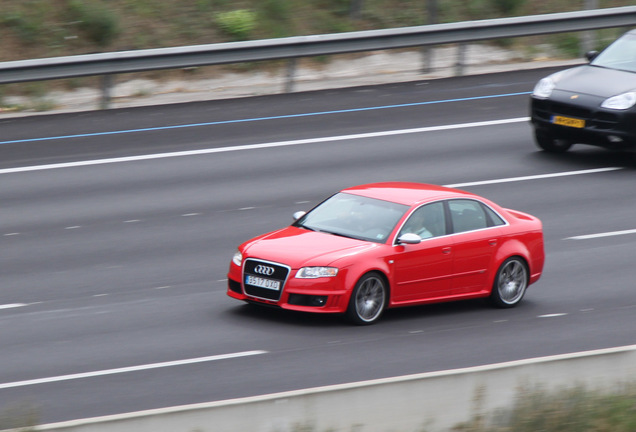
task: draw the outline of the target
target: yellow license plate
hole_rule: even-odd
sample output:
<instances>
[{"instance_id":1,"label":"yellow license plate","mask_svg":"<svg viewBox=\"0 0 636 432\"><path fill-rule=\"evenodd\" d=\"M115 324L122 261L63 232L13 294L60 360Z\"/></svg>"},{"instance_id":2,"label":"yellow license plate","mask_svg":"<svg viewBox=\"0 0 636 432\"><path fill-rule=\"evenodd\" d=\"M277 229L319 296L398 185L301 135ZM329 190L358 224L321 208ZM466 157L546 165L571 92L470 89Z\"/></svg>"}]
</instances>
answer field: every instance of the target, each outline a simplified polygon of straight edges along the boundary
<instances>
[{"instance_id":1,"label":"yellow license plate","mask_svg":"<svg viewBox=\"0 0 636 432\"><path fill-rule=\"evenodd\" d=\"M552 123L555 124L569 127L580 128L585 128L585 120L567 117L561 116L552 116Z\"/></svg>"}]
</instances>

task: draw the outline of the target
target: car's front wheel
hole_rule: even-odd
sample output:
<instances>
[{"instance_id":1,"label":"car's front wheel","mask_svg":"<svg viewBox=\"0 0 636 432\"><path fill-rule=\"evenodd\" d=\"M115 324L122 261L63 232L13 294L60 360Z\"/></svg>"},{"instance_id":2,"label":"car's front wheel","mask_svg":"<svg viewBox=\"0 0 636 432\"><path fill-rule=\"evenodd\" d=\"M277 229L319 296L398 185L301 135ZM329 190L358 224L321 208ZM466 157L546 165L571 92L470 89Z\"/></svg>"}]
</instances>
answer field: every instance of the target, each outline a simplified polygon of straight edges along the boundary
<instances>
[{"instance_id":1,"label":"car's front wheel","mask_svg":"<svg viewBox=\"0 0 636 432\"><path fill-rule=\"evenodd\" d=\"M348 318L354 323L360 325L367 325L376 322L382 314L386 306L388 294L387 286L383 277L377 273L373 272L365 275L357 282L351 296L347 312Z\"/></svg>"},{"instance_id":2,"label":"car's front wheel","mask_svg":"<svg viewBox=\"0 0 636 432\"><path fill-rule=\"evenodd\" d=\"M528 268L524 260L519 257L511 257L504 261L498 270L494 282L490 298L494 305L501 308L510 308L516 306L522 299L528 285L529 275Z\"/></svg>"},{"instance_id":3,"label":"car's front wheel","mask_svg":"<svg viewBox=\"0 0 636 432\"><path fill-rule=\"evenodd\" d=\"M573 143L570 141L561 139L557 139L544 132L539 131L535 131L535 139L537 146L545 151L553 153L563 153L568 151L572 147Z\"/></svg>"}]
</instances>

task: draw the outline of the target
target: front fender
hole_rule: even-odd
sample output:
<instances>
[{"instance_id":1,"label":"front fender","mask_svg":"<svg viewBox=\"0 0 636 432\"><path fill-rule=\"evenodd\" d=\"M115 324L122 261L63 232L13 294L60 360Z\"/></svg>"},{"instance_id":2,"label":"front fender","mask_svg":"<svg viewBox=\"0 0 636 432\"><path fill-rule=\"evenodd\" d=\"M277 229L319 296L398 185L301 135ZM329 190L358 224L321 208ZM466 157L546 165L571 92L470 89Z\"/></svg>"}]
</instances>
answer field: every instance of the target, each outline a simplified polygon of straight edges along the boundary
<instances>
[{"instance_id":1,"label":"front fender","mask_svg":"<svg viewBox=\"0 0 636 432\"><path fill-rule=\"evenodd\" d=\"M348 302L355 286L362 276L370 272L377 272L381 274L387 282L387 287L389 291L387 294L390 295L391 287L391 280L390 276L391 272L391 267L389 263L384 260L377 259L372 261L360 260L353 263L349 266L342 269L345 274L344 281L344 287L346 290L347 302Z\"/></svg>"}]
</instances>

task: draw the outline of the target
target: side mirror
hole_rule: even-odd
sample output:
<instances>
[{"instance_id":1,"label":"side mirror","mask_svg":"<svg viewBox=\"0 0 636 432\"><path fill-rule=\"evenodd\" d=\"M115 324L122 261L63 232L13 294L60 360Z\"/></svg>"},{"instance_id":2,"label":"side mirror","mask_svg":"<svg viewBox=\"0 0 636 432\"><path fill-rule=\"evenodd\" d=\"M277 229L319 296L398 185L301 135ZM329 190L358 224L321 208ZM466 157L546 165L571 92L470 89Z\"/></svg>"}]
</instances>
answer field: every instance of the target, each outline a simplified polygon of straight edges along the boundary
<instances>
[{"instance_id":1,"label":"side mirror","mask_svg":"<svg viewBox=\"0 0 636 432\"><path fill-rule=\"evenodd\" d=\"M585 56L589 63L590 62L596 58L598 56L599 52L597 51L588 51L585 55Z\"/></svg>"},{"instance_id":2,"label":"side mirror","mask_svg":"<svg viewBox=\"0 0 636 432\"><path fill-rule=\"evenodd\" d=\"M419 235L412 233L405 233L398 238L398 243L401 244L417 244L421 243L422 239Z\"/></svg>"},{"instance_id":3,"label":"side mirror","mask_svg":"<svg viewBox=\"0 0 636 432\"><path fill-rule=\"evenodd\" d=\"M295 221L298 220L303 217L306 213L305 211L298 211L293 214L293 218Z\"/></svg>"}]
</instances>

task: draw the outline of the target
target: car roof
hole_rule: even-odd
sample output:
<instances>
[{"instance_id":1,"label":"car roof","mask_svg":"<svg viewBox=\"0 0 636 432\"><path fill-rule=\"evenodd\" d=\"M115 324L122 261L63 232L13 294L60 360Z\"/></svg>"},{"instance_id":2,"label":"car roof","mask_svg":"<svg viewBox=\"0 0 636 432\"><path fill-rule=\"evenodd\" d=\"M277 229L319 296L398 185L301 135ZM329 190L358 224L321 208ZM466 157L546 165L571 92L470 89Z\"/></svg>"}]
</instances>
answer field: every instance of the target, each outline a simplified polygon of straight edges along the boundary
<instances>
[{"instance_id":1,"label":"car roof","mask_svg":"<svg viewBox=\"0 0 636 432\"><path fill-rule=\"evenodd\" d=\"M440 199L457 198L480 198L468 192L436 185L410 182L384 182L382 183L374 183L361 185L352 187L342 190L342 192L388 201L405 205L412 206L431 201Z\"/></svg>"}]
</instances>

